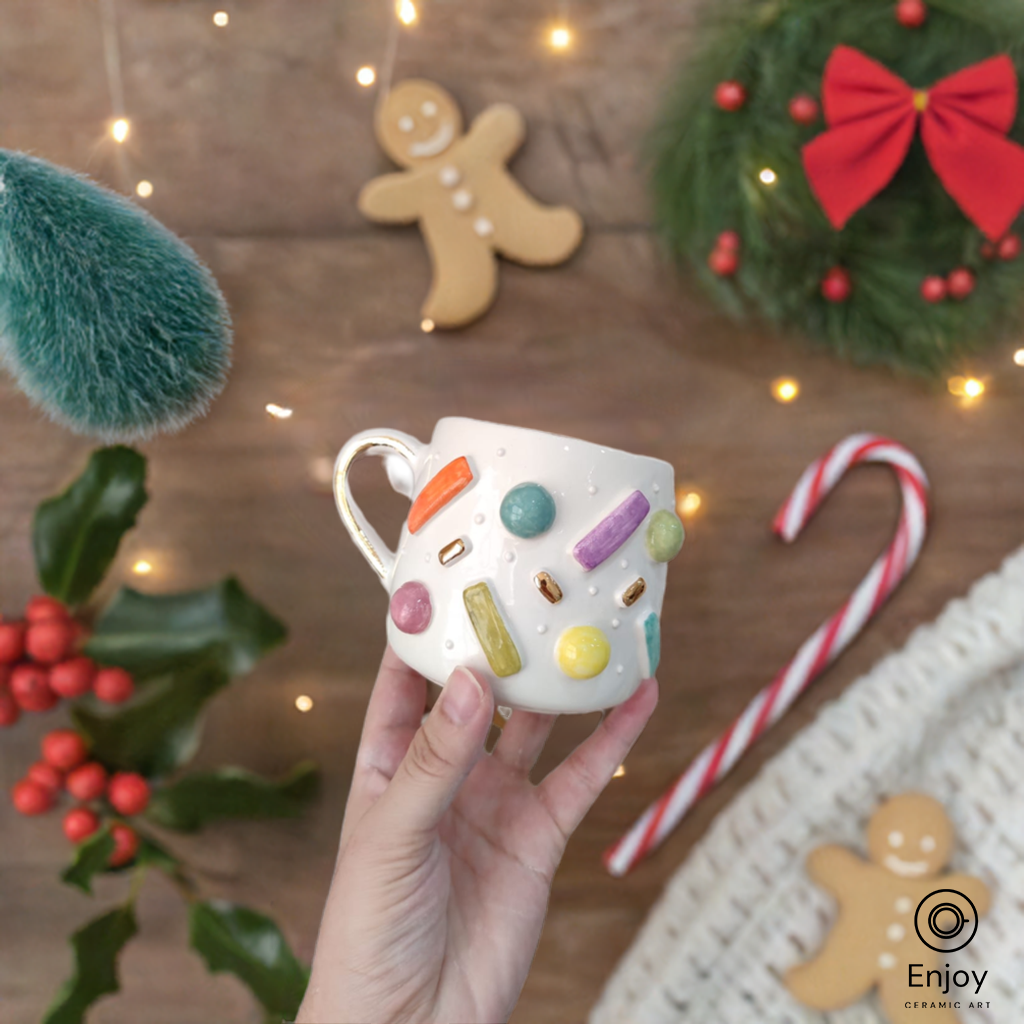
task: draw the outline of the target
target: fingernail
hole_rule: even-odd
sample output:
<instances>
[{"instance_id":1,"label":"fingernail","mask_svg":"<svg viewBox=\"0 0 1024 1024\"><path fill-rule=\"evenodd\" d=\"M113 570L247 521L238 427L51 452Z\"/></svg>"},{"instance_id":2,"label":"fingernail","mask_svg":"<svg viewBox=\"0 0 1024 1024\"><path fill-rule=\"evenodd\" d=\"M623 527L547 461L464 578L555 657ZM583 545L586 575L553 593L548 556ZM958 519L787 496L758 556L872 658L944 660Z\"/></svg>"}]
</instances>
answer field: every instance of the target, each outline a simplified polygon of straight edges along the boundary
<instances>
[{"instance_id":1,"label":"fingernail","mask_svg":"<svg viewBox=\"0 0 1024 1024\"><path fill-rule=\"evenodd\" d=\"M441 701L441 711L453 724L462 725L470 720L480 705L482 694L482 689L473 674L464 668L457 668L449 678L443 690Z\"/></svg>"}]
</instances>

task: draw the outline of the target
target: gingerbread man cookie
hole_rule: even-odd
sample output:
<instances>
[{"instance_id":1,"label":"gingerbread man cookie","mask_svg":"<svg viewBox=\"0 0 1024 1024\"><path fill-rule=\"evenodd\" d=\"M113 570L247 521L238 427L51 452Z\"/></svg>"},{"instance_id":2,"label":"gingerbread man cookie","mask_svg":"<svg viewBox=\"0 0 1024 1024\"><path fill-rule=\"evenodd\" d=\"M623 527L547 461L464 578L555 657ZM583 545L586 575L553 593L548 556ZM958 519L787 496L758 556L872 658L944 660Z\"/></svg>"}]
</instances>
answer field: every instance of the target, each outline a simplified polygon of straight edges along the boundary
<instances>
[{"instance_id":1,"label":"gingerbread man cookie","mask_svg":"<svg viewBox=\"0 0 1024 1024\"><path fill-rule=\"evenodd\" d=\"M376 178L364 187L359 197L359 210L372 221L397 224L419 222L429 250L433 271L433 284L421 311L424 318L439 327L461 327L482 315L493 302L497 287L496 253L527 266L551 266L565 261L577 248L584 232L581 218L572 208L542 206L522 189L504 166L525 139L525 123L518 110L507 104L495 104L481 113L464 135L461 113L450 93L427 80L411 79L399 83L383 98L376 116L376 135L387 154L406 170Z\"/></svg>"},{"instance_id":2,"label":"gingerbread man cookie","mask_svg":"<svg viewBox=\"0 0 1024 1024\"><path fill-rule=\"evenodd\" d=\"M826 846L814 850L806 865L813 880L836 896L839 916L822 950L814 960L790 970L785 979L788 989L803 1005L826 1012L850 1005L877 986L882 1006L891 1024L921 1020L921 1002L929 1004L928 1022L951 1024L960 1019L950 1005L961 991L924 986L928 971L949 975L948 953L937 952L932 946L953 949L974 932L976 914L983 915L989 907L989 891L982 881L966 874L941 874L955 845L953 828L941 804L926 795L911 793L891 798L875 812L868 827L868 863L842 846ZM975 994L976 977L962 994ZM921 904L938 889L947 891ZM971 903L948 891L964 894ZM942 903L957 909L941 910Z\"/></svg>"}]
</instances>

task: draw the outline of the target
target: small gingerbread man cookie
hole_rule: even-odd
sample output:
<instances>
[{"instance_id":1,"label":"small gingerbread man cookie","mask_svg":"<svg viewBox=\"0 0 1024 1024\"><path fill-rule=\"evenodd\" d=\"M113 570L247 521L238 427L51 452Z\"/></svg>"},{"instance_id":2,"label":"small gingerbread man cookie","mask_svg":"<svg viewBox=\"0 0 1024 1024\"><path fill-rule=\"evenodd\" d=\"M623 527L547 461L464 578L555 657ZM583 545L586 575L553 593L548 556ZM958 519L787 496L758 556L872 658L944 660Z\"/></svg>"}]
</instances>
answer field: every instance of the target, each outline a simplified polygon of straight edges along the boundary
<instances>
[{"instance_id":1,"label":"small gingerbread man cookie","mask_svg":"<svg viewBox=\"0 0 1024 1024\"><path fill-rule=\"evenodd\" d=\"M482 315L492 303L497 289L496 253L527 266L550 266L566 261L579 245L583 232L582 218L571 208L543 206L525 192L504 166L523 142L526 128L521 114L508 104L497 104L483 111L464 135L462 117L453 97L439 85L414 78L400 83L384 96L376 116L376 135L387 154L406 170L376 178L363 188L358 201L361 212L371 220L387 223L419 223L431 255L433 285L422 309L423 317L439 327L461 327Z\"/></svg>"},{"instance_id":2,"label":"small gingerbread man cookie","mask_svg":"<svg viewBox=\"0 0 1024 1024\"><path fill-rule=\"evenodd\" d=\"M954 831L942 805L926 795L911 793L891 798L874 813L868 828L869 863L843 847L827 846L813 850L806 865L813 880L834 895L838 903L838 920L817 958L790 971L784 980L789 990L803 1005L826 1012L850 1005L877 986L882 1006L891 1024L919 1021L922 1012L913 1005L922 1001L953 1002L955 994L922 985L929 970L943 972L948 966L943 955L921 940L914 921L931 944L943 948L938 936L948 934L950 950L959 944L952 934L962 920L961 942L976 928L975 914L986 914L990 901L987 887L981 880L965 874L941 875L954 847ZM948 1005L930 1008L927 1020L949 1024L960 1019ZM975 906L947 891L917 912L923 901L937 890L953 890L966 896ZM918 981L910 988L910 964ZM942 901L958 909L941 910Z\"/></svg>"}]
</instances>

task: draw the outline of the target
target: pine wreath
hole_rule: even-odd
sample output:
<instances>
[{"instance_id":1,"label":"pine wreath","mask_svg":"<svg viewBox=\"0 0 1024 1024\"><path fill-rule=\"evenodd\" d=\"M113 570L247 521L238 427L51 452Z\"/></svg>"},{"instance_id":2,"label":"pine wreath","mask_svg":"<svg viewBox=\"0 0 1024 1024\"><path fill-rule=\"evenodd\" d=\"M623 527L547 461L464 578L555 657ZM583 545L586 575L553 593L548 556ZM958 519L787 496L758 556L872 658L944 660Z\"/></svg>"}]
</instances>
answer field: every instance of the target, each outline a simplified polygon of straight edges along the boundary
<instances>
[{"instance_id":1,"label":"pine wreath","mask_svg":"<svg viewBox=\"0 0 1024 1024\"><path fill-rule=\"evenodd\" d=\"M854 47L914 88L915 104L937 82L997 55L1008 55L1018 75L1024 67L1024 2L1016 0L846 0L708 0L700 43L666 98L652 140L655 215L671 252L693 262L701 279L723 306L740 316L753 308L781 327L796 328L858 363L880 363L932 374L1020 322L1024 270L1019 236L1013 231L988 239L945 189L916 129L906 158L890 182L837 231L811 187L802 160L802 148L827 130L821 111L822 76L837 47ZM1024 116L1012 105L1012 121L1005 138L1024 142Z\"/></svg>"}]
</instances>

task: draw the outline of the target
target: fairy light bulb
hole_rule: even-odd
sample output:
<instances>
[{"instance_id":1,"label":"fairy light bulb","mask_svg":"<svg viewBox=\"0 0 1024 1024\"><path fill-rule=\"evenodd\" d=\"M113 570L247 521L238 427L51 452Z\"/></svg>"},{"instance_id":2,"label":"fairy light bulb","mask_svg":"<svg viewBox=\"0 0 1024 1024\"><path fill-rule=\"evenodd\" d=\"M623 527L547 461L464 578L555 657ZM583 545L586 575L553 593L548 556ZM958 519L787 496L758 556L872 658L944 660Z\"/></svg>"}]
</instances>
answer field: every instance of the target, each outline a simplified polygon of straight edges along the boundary
<instances>
[{"instance_id":1,"label":"fairy light bulb","mask_svg":"<svg viewBox=\"0 0 1024 1024\"><path fill-rule=\"evenodd\" d=\"M567 26L561 25L552 28L549 37L549 44L552 49L564 51L569 48L572 42L572 32Z\"/></svg>"},{"instance_id":2,"label":"fairy light bulb","mask_svg":"<svg viewBox=\"0 0 1024 1024\"><path fill-rule=\"evenodd\" d=\"M152 563L145 559L139 559L132 565L132 571L138 575L148 575L153 571L153 567Z\"/></svg>"},{"instance_id":3,"label":"fairy light bulb","mask_svg":"<svg viewBox=\"0 0 1024 1024\"><path fill-rule=\"evenodd\" d=\"M424 318L421 322L421 330L425 333L429 333L435 330L435 324L433 320L429 318Z\"/></svg>"},{"instance_id":4,"label":"fairy light bulb","mask_svg":"<svg viewBox=\"0 0 1024 1024\"><path fill-rule=\"evenodd\" d=\"M773 397L779 402L785 404L791 403L799 396L800 390L799 384L795 379L782 377L777 379L772 383L771 388Z\"/></svg>"},{"instance_id":5,"label":"fairy light bulb","mask_svg":"<svg viewBox=\"0 0 1024 1024\"><path fill-rule=\"evenodd\" d=\"M137 183L135 190L137 195L142 198L149 198L154 193L154 187L150 181L146 180L142 180Z\"/></svg>"},{"instance_id":6,"label":"fairy light bulb","mask_svg":"<svg viewBox=\"0 0 1024 1024\"><path fill-rule=\"evenodd\" d=\"M964 395L968 398L974 399L980 397L985 391L985 384L980 380L976 378L968 378L964 384Z\"/></svg>"},{"instance_id":7,"label":"fairy light bulb","mask_svg":"<svg viewBox=\"0 0 1024 1024\"><path fill-rule=\"evenodd\" d=\"M1020 348L1014 353L1013 360L1016 365L1020 367L1024 367L1024 348Z\"/></svg>"},{"instance_id":8,"label":"fairy light bulb","mask_svg":"<svg viewBox=\"0 0 1024 1024\"><path fill-rule=\"evenodd\" d=\"M265 407L266 412L271 416L277 419L288 419L294 414L291 408L281 406L275 403L268 403Z\"/></svg>"},{"instance_id":9,"label":"fairy light bulb","mask_svg":"<svg viewBox=\"0 0 1024 1024\"><path fill-rule=\"evenodd\" d=\"M359 68L356 74L356 80L358 84L364 87L372 86L376 80L376 70L371 66L364 66Z\"/></svg>"},{"instance_id":10,"label":"fairy light bulb","mask_svg":"<svg viewBox=\"0 0 1024 1024\"><path fill-rule=\"evenodd\" d=\"M213 23L218 27L226 27L229 23L230 20L229 15L226 11L217 11L213 16Z\"/></svg>"},{"instance_id":11,"label":"fairy light bulb","mask_svg":"<svg viewBox=\"0 0 1024 1024\"><path fill-rule=\"evenodd\" d=\"M758 176L761 183L768 187L773 186L778 182L778 177L775 171L769 167L765 167L760 171Z\"/></svg>"},{"instance_id":12,"label":"fairy light bulb","mask_svg":"<svg viewBox=\"0 0 1024 1024\"><path fill-rule=\"evenodd\" d=\"M410 26L416 23L418 19L418 12L416 7L412 0L397 0L396 7L396 13L399 20L403 25Z\"/></svg>"},{"instance_id":13,"label":"fairy light bulb","mask_svg":"<svg viewBox=\"0 0 1024 1024\"><path fill-rule=\"evenodd\" d=\"M130 125L127 119L123 118L118 118L112 124L110 130L112 137L119 143L124 143L128 136L130 131Z\"/></svg>"},{"instance_id":14,"label":"fairy light bulb","mask_svg":"<svg viewBox=\"0 0 1024 1024\"><path fill-rule=\"evenodd\" d=\"M701 495L695 491L690 491L680 488L677 492L677 511L681 518L692 518L700 509L703 503Z\"/></svg>"},{"instance_id":15,"label":"fairy light bulb","mask_svg":"<svg viewBox=\"0 0 1024 1024\"><path fill-rule=\"evenodd\" d=\"M314 704L312 698L307 695L301 695L295 698L295 706L297 710L303 713L307 713L313 708Z\"/></svg>"}]
</instances>

